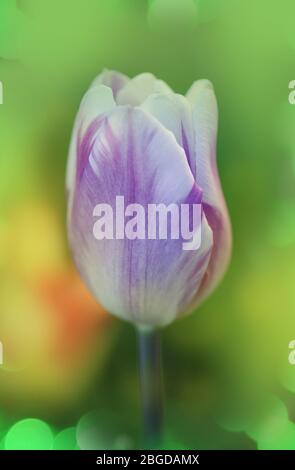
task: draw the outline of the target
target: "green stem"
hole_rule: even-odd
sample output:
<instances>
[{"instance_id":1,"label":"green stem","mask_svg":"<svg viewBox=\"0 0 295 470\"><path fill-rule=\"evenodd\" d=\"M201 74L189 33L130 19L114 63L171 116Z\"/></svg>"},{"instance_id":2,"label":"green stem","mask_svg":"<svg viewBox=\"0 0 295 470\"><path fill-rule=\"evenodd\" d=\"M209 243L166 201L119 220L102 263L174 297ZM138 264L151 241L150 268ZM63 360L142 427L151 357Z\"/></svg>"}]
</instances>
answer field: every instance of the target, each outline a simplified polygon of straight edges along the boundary
<instances>
[{"instance_id":1,"label":"green stem","mask_svg":"<svg viewBox=\"0 0 295 470\"><path fill-rule=\"evenodd\" d=\"M162 438L163 412L162 377L161 350L160 331L155 329L138 329L138 350L139 364L140 386L143 417L144 435L145 448L158 448L161 446Z\"/></svg>"}]
</instances>

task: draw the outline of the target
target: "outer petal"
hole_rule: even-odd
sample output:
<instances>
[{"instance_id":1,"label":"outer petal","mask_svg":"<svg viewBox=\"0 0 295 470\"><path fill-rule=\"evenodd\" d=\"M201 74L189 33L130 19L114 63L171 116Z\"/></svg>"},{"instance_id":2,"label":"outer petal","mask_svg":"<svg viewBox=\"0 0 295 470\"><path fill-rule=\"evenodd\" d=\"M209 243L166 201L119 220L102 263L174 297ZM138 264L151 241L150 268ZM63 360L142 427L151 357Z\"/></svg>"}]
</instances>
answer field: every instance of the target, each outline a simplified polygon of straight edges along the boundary
<instances>
[{"instance_id":1,"label":"outer petal","mask_svg":"<svg viewBox=\"0 0 295 470\"><path fill-rule=\"evenodd\" d=\"M184 149L188 162L193 174L195 174L195 167L196 163L195 158L195 144L192 111L191 107L186 98L178 94L171 93L167 94L158 93L151 95L142 103L141 108L147 111L155 117L169 130L173 133L179 145Z\"/></svg>"},{"instance_id":2,"label":"outer petal","mask_svg":"<svg viewBox=\"0 0 295 470\"><path fill-rule=\"evenodd\" d=\"M107 70L105 70L95 78L90 87L94 87L100 85L104 85L111 88L115 99L116 99L118 92L127 84L130 79L125 75L115 71Z\"/></svg>"},{"instance_id":3,"label":"outer petal","mask_svg":"<svg viewBox=\"0 0 295 470\"><path fill-rule=\"evenodd\" d=\"M204 214L202 218L202 244L200 249L195 251L182 251L182 240L143 240L113 239L98 241L93 237L93 226L95 222L92 211L98 203L107 203L115 207L115 196L125 196L125 205L137 202L146 208L148 203L199 203L202 197L201 192L194 180L184 152L177 144L174 137L152 117L141 110L122 107L117 109L104 119L97 132L95 142L90 150L86 145L79 148L87 151L88 162L78 183L72 210L69 219L69 238L79 271L96 298L110 311L118 316L142 325L163 325L169 323L189 305L199 289L210 258L212 243L212 233ZM84 159L83 154L77 157Z\"/></svg>"},{"instance_id":4,"label":"outer petal","mask_svg":"<svg viewBox=\"0 0 295 470\"><path fill-rule=\"evenodd\" d=\"M126 105L139 106L150 94L155 93L171 93L172 91L170 87L163 81L158 79L153 75L149 73L144 73L135 77L126 84L119 92L117 96L117 103L121 105Z\"/></svg>"},{"instance_id":5,"label":"outer petal","mask_svg":"<svg viewBox=\"0 0 295 470\"><path fill-rule=\"evenodd\" d=\"M92 123L105 113L111 111L116 106L111 89L103 85L95 85L90 88L83 97L75 122L72 134L69 152L66 175L66 188L68 193L69 203L71 207L77 174L77 168L82 166L83 162L77 160L78 154L79 156L78 148L80 144L79 135L84 134L91 124ZM93 139L95 136L95 132L92 137Z\"/></svg>"},{"instance_id":6,"label":"outer petal","mask_svg":"<svg viewBox=\"0 0 295 470\"><path fill-rule=\"evenodd\" d=\"M193 117L195 133L196 151L196 181L203 191L203 195L204 211L210 226L213 231L214 244L211 258L206 275L203 281L198 297L198 303L213 290L223 275L227 267L229 261L231 250L231 229L230 222L219 178L216 160L216 144L218 117L217 103L212 84L206 80L196 81L186 95L191 104L193 111Z\"/></svg>"}]
</instances>

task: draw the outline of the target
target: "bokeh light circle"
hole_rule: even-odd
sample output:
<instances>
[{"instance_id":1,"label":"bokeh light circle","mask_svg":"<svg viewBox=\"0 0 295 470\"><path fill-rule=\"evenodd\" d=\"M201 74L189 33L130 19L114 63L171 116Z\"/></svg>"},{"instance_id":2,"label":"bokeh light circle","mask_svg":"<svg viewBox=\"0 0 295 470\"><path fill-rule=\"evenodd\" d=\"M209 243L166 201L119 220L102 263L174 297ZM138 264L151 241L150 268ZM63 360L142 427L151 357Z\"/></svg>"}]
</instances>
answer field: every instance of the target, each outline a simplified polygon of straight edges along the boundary
<instances>
[{"instance_id":1,"label":"bokeh light circle","mask_svg":"<svg viewBox=\"0 0 295 470\"><path fill-rule=\"evenodd\" d=\"M33 419L29 418L16 422L9 430L5 438L5 450L51 450L53 446L53 434L49 426L45 422L38 419Z\"/></svg>"},{"instance_id":2,"label":"bokeh light circle","mask_svg":"<svg viewBox=\"0 0 295 470\"><path fill-rule=\"evenodd\" d=\"M56 450L78 450L79 448L76 441L76 428L74 427L69 427L59 432L56 436L54 440L53 449Z\"/></svg>"},{"instance_id":3,"label":"bokeh light circle","mask_svg":"<svg viewBox=\"0 0 295 470\"><path fill-rule=\"evenodd\" d=\"M284 430L289 421L288 415L288 411L284 403L280 399L275 396L270 395L265 398L265 402L261 404L258 410L256 415L249 426L247 426L246 431L247 435L258 442L268 438L269 434L273 434L274 430L279 433Z\"/></svg>"}]
</instances>

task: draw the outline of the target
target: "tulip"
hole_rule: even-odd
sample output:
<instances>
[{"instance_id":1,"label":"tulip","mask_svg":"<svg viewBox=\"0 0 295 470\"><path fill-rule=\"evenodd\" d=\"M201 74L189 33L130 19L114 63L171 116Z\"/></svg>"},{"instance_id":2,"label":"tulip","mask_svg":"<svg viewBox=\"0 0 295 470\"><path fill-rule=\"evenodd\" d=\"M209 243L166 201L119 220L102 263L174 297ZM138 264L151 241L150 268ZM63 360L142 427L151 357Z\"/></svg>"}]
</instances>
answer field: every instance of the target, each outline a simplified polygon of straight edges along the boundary
<instances>
[{"instance_id":1,"label":"tulip","mask_svg":"<svg viewBox=\"0 0 295 470\"><path fill-rule=\"evenodd\" d=\"M105 71L95 79L83 99L77 116L72 137L67 173L68 205L68 228L71 247L78 270L93 294L109 312L139 325L154 326L164 326L183 314L191 311L214 289L224 273L229 260L231 241L229 220L217 172L215 156L217 121L217 106L212 84L206 80L195 81L185 97L174 93L164 82L155 78L150 74L142 74L131 80L121 74ZM93 235L93 208L100 202L107 202L114 206L118 195L130 203L144 202L173 203L179 204L184 201L202 204L201 247L195 251L183 251L180 242L175 240L158 240L152 244L142 240L107 240L97 241Z\"/></svg>"},{"instance_id":2,"label":"tulip","mask_svg":"<svg viewBox=\"0 0 295 470\"><path fill-rule=\"evenodd\" d=\"M213 88L209 80L199 80L192 85L185 97L174 93L166 83L147 73L142 74L132 79L116 72L104 71L93 82L83 98L75 122L70 147L67 174L69 240L76 265L83 279L94 296L111 313L135 324L146 331L169 324L178 317L190 312L213 291L222 277L228 265L231 247L231 234L229 218L218 175L216 160L217 104ZM114 208L117 196L123 196L129 205L140 203L144 208L151 203L175 204L179 208L183 203L201 206L201 219L195 231L199 230L201 243L197 250L183 250L183 239L159 239L155 240L116 238L96 239L93 232L94 210L97 204L107 204ZM149 338L141 349L143 359L157 348L157 340ZM155 360L148 362L150 370L156 368Z\"/></svg>"}]
</instances>

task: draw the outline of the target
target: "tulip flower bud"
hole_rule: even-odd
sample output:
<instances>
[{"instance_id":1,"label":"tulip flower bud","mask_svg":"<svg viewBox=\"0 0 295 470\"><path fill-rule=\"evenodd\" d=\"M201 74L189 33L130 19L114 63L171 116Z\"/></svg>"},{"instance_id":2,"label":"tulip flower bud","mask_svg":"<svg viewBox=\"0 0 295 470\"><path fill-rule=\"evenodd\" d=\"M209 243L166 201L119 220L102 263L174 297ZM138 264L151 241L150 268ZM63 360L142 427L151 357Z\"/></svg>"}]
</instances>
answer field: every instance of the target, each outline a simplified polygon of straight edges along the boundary
<instances>
[{"instance_id":1,"label":"tulip flower bud","mask_svg":"<svg viewBox=\"0 0 295 470\"><path fill-rule=\"evenodd\" d=\"M168 324L181 315L192 311L214 288L225 272L230 257L231 241L230 223L219 180L216 162L217 106L212 84L206 80L195 81L185 97L174 93L167 84L150 74L142 74L131 80L118 73L105 71L96 78L83 98L75 123L70 147L67 174L69 240L76 265L83 279L95 297L110 313L139 325L155 327Z\"/></svg>"}]
</instances>

